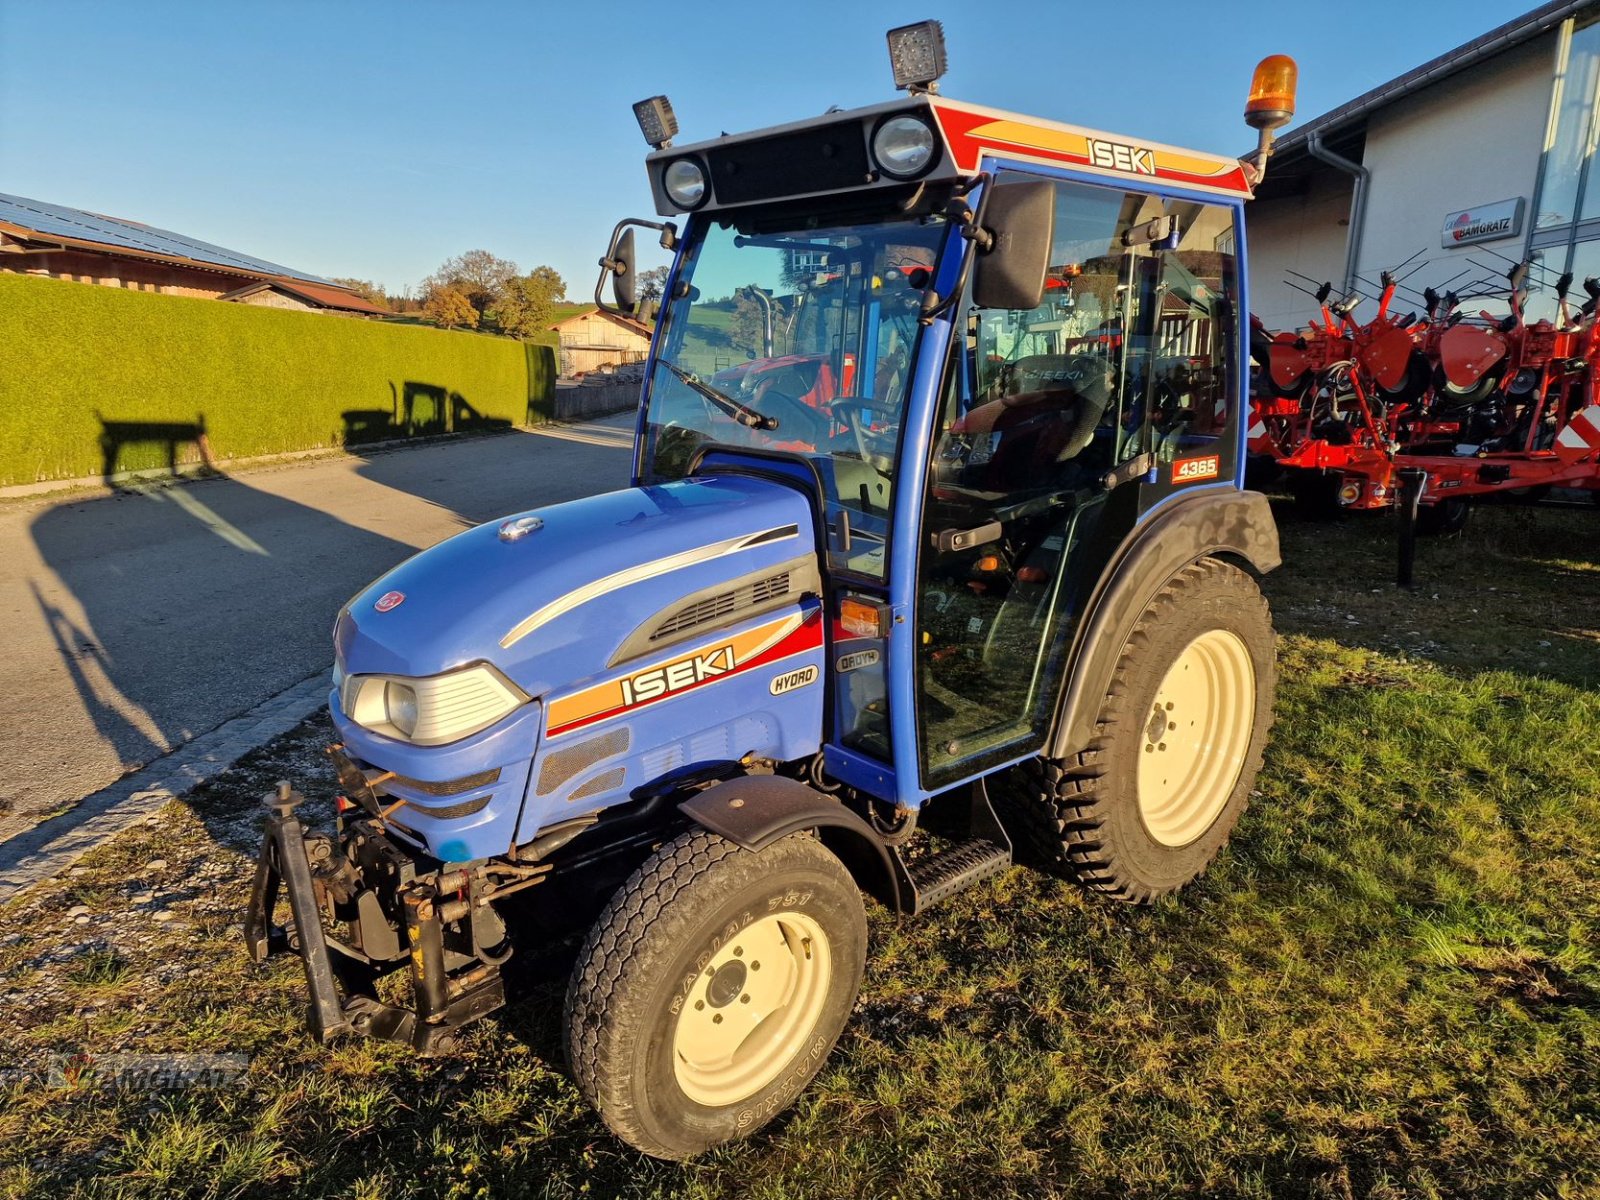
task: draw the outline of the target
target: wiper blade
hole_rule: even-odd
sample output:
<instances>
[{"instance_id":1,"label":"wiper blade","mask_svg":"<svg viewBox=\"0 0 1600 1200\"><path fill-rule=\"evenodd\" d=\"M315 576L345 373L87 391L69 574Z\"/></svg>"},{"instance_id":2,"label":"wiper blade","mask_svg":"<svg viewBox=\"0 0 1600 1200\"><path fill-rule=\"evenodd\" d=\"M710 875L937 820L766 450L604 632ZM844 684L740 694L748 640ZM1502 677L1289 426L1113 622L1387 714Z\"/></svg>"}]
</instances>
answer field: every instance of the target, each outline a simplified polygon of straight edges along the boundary
<instances>
[{"instance_id":1,"label":"wiper blade","mask_svg":"<svg viewBox=\"0 0 1600 1200\"><path fill-rule=\"evenodd\" d=\"M661 360L663 365L687 386L710 401L732 418L749 428L767 431L778 429L779 419L761 413L717 389L690 372L686 371L669 361Z\"/></svg>"}]
</instances>

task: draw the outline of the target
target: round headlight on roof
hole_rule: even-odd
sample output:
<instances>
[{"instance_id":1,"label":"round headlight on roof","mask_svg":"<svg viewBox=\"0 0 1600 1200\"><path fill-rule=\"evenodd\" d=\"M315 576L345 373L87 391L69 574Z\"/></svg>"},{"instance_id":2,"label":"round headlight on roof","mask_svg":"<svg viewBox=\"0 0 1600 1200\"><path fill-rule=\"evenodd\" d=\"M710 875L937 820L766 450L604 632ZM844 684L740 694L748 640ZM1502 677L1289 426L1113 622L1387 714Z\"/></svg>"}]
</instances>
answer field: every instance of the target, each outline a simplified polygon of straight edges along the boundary
<instances>
[{"instance_id":1,"label":"round headlight on roof","mask_svg":"<svg viewBox=\"0 0 1600 1200\"><path fill-rule=\"evenodd\" d=\"M925 173L936 160L937 140L931 127L918 116L902 114L883 120L874 132L872 140L873 157L882 171L895 179L911 179Z\"/></svg>"},{"instance_id":2,"label":"round headlight on roof","mask_svg":"<svg viewBox=\"0 0 1600 1200\"><path fill-rule=\"evenodd\" d=\"M706 198L708 189L704 168L697 159L687 157L674 160L667 165L663 173L663 186L670 200L683 209L693 209L699 207Z\"/></svg>"}]
</instances>

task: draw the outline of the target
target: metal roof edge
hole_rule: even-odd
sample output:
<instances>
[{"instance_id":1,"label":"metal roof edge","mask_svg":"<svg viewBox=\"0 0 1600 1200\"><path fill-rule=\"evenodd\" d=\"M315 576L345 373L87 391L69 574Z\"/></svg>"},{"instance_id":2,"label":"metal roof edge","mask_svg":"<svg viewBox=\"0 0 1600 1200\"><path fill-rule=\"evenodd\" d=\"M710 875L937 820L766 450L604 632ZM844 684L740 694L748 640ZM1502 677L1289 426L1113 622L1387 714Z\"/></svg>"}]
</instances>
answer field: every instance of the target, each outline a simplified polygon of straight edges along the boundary
<instances>
[{"instance_id":1,"label":"metal roof edge","mask_svg":"<svg viewBox=\"0 0 1600 1200\"><path fill-rule=\"evenodd\" d=\"M328 280L269 274L240 267L229 266L163 253L143 250L59 234L44 234L0 220L0 231L20 241L41 243L50 249L69 250L83 250L106 255L150 262L209 273L239 277L261 285L309 286L343 292L358 300L363 299L348 288ZM227 294L232 295L245 289L241 287ZM0 256L0 266L6 262L5 256ZM374 309L380 313L390 310Z\"/></svg>"}]
</instances>

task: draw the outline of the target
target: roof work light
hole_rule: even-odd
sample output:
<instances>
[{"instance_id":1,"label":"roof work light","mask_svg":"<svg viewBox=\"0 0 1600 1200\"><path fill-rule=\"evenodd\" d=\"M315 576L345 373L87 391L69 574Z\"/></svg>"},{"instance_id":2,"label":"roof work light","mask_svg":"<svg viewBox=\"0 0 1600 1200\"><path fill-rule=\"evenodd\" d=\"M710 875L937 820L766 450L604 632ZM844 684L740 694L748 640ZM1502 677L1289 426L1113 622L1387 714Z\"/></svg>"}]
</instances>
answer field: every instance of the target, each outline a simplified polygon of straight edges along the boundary
<instances>
[{"instance_id":1,"label":"roof work light","mask_svg":"<svg viewBox=\"0 0 1600 1200\"><path fill-rule=\"evenodd\" d=\"M928 20L888 30L887 39L895 87L913 92L937 92L937 80L947 71L947 59L942 24L939 20Z\"/></svg>"},{"instance_id":2,"label":"roof work light","mask_svg":"<svg viewBox=\"0 0 1600 1200\"><path fill-rule=\"evenodd\" d=\"M655 149L660 150L670 145L671 140L678 132L679 127L670 103L665 95L657 95L635 103L633 110L645 140Z\"/></svg>"}]
</instances>

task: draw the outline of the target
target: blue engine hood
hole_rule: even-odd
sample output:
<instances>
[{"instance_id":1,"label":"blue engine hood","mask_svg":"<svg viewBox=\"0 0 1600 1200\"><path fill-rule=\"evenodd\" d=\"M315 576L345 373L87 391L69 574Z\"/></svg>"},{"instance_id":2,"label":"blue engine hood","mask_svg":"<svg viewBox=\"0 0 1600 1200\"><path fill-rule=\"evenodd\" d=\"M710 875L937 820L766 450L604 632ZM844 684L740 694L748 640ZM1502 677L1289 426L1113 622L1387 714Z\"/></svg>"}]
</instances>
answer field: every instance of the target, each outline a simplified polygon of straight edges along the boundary
<instances>
[{"instance_id":1,"label":"blue engine hood","mask_svg":"<svg viewBox=\"0 0 1600 1200\"><path fill-rule=\"evenodd\" d=\"M601 672L631 632L675 601L726 579L815 552L811 507L799 490L747 476L726 475L623 490L517 514L541 518L543 526L512 542L498 536L505 518L463 532L412 557L373 583L347 605L335 628L336 649L346 672L428 676L478 661L490 662L534 698ZM384 612L375 606L392 592L405 598Z\"/></svg>"}]
</instances>

